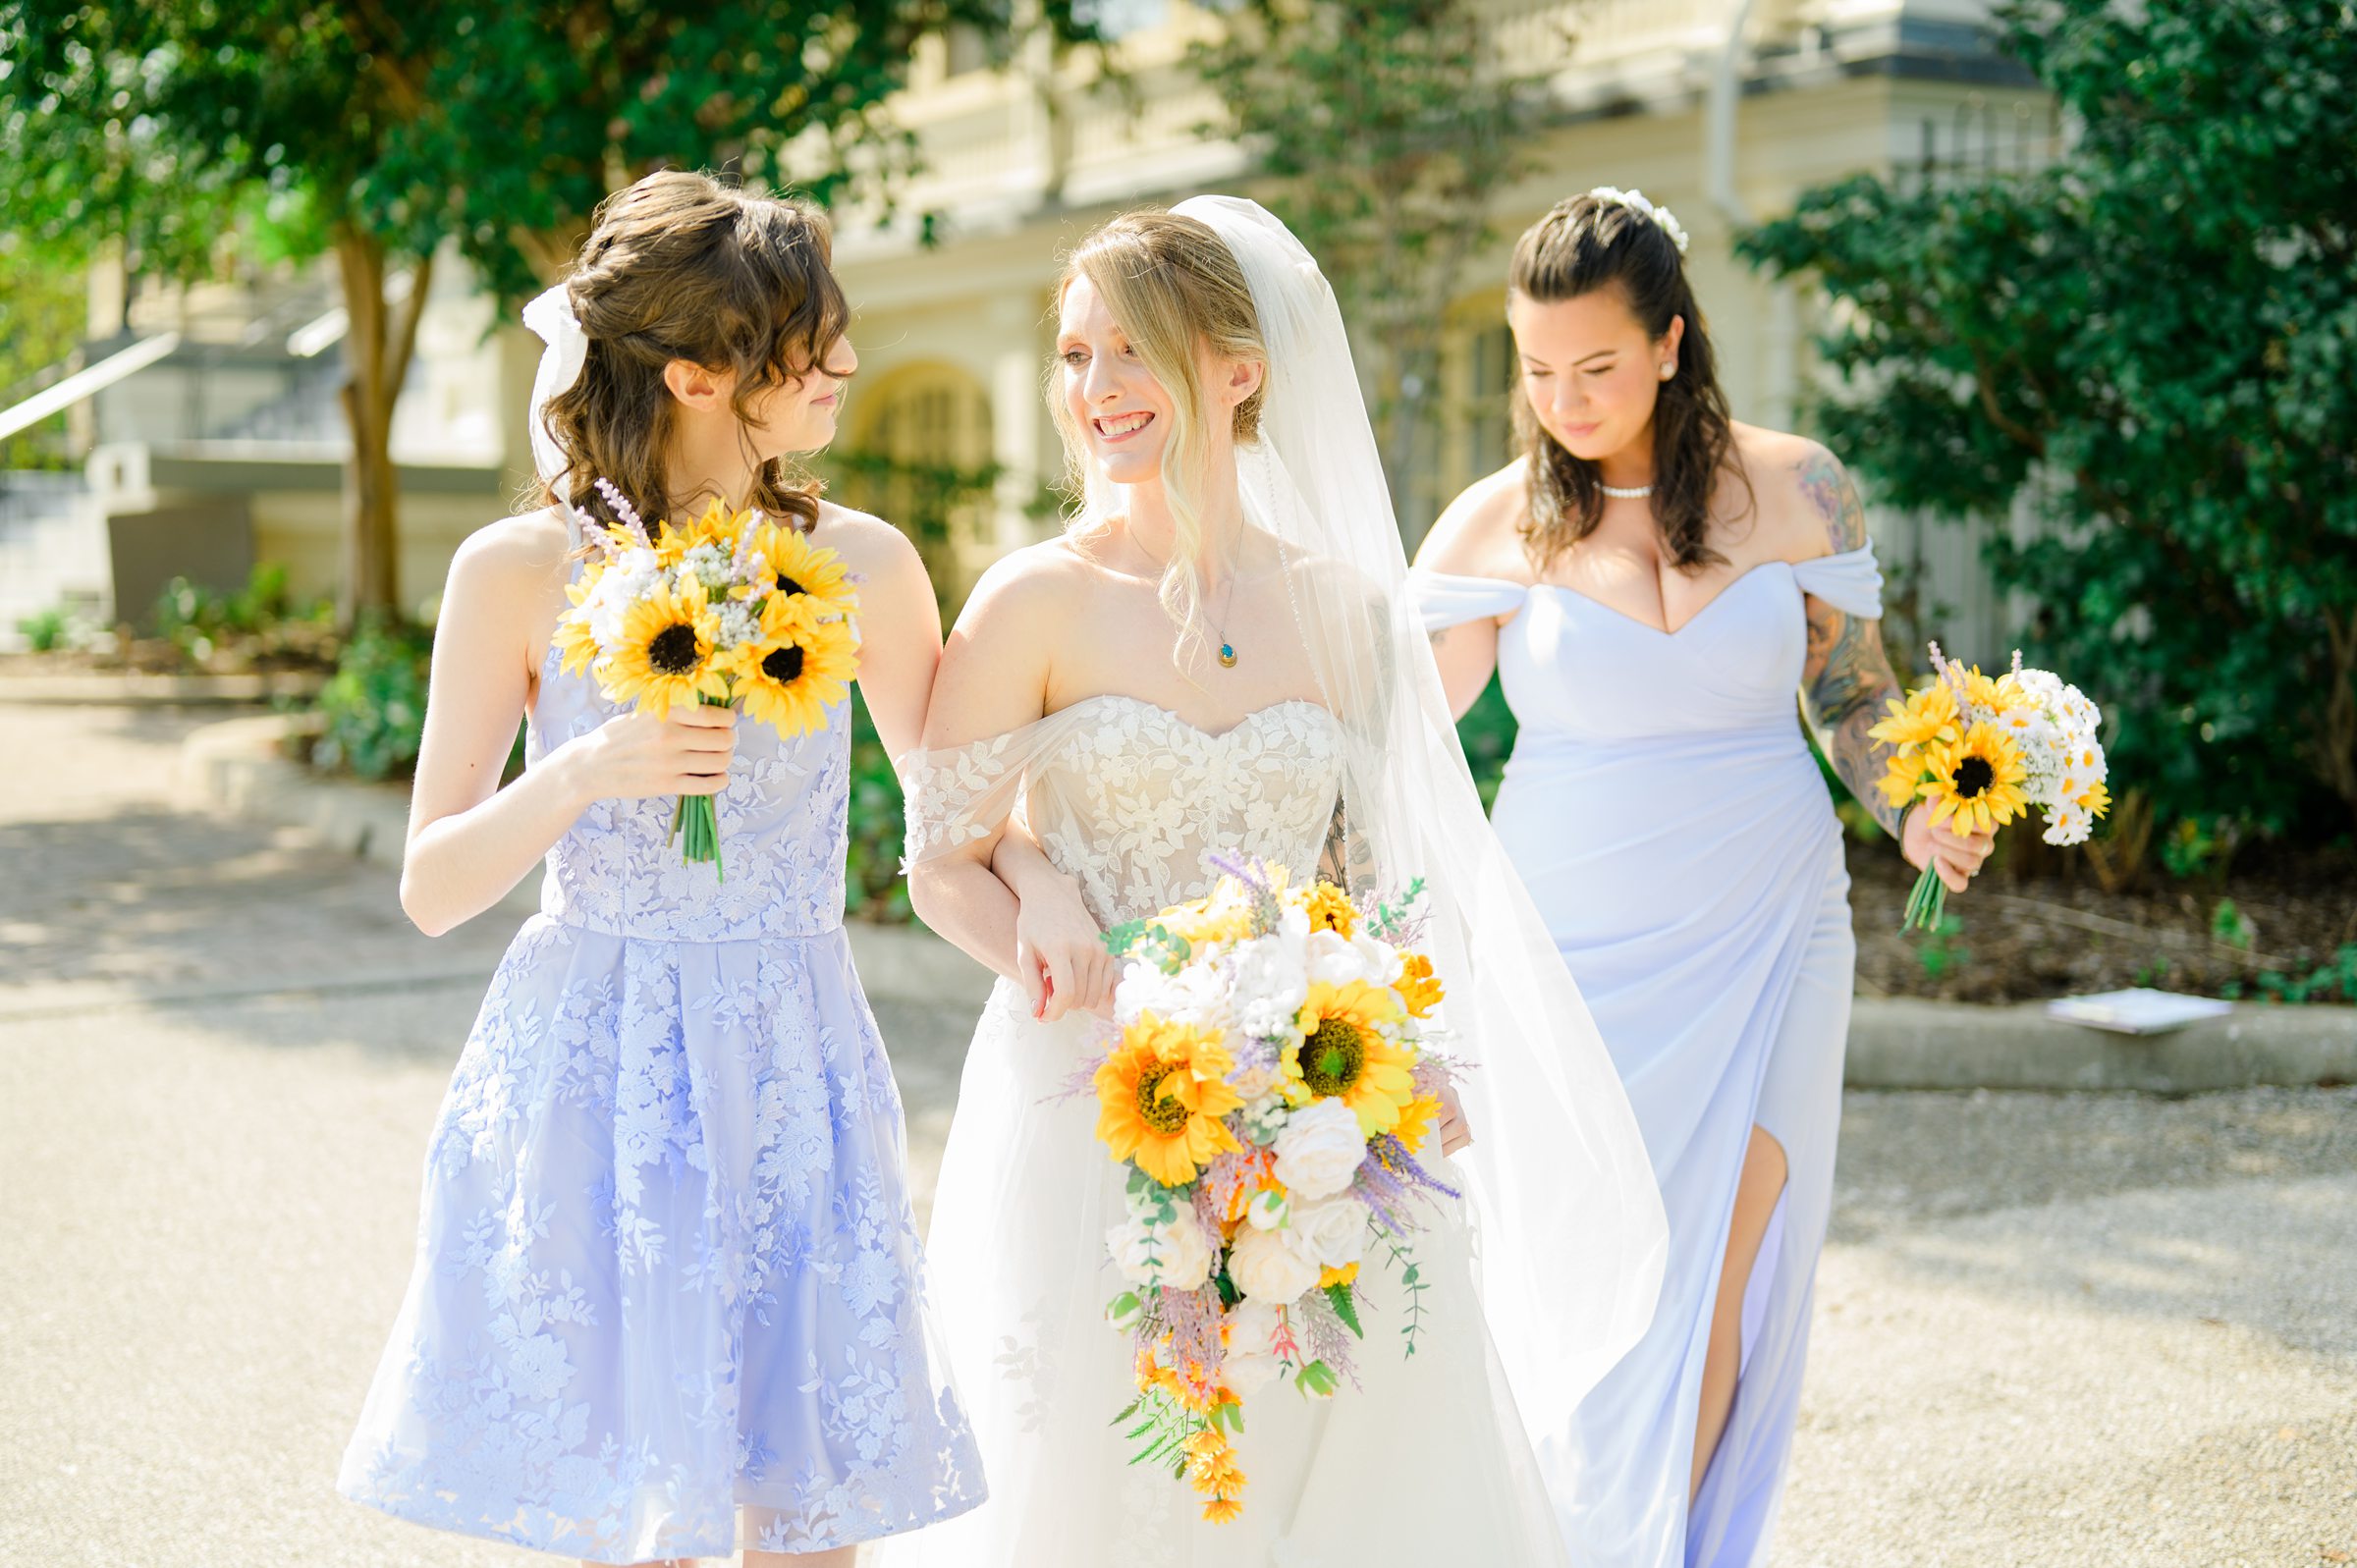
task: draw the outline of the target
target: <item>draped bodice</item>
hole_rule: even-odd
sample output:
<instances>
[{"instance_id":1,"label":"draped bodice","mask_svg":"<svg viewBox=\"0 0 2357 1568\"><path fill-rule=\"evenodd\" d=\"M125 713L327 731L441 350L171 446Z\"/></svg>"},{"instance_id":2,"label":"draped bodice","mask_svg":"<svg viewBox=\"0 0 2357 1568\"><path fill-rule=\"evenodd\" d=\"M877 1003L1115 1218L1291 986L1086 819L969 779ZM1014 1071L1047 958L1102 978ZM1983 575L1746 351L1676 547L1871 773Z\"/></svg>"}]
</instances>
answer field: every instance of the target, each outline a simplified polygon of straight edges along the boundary
<instances>
[{"instance_id":1,"label":"draped bodice","mask_svg":"<svg viewBox=\"0 0 2357 1568\"><path fill-rule=\"evenodd\" d=\"M916 759L908 776L911 858L922 859L951 843L982 836L1004 820L1019 789L1030 829L1055 865L1075 880L1091 915L1106 926L1145 916L1207 892L1217 874L1204 864L1207 854L1239 855L1287 864L1297 877L1313 871L1343 787L1344 738L1339 722L1317 702L1287 701L1254 711L1225 731L1209 732L1150 701L1115 693L1081 700L1016 731Z\"/></svg>"},{"instance_id":2,"label":"draped bodice","mask_svg":"<svg viewBox=\"0 0 2357 1568\"><path fill-rule=\"evenodd\" d=\"M587 807L550 850L542 888L542 912L566 924L635 938L705 943L807 937L834 930L842 923L850 764L850 704L830 708L824 728L792 738L740 715L728 784L715 798L724 876L708 864L684 864L680 844L670 839L676 801L671 797L597 800ZM556 747L591 731L619 713L586 674L563 671L553 648L542 664L539 691L527 726L527 766L536 766Z\"/></svg>"},{"instance_id":3,"label":"draped bodice","mask_svg":"<svg viewBox=\"0 0 2357 1568\"><path fill-rule=\"evenodd\" d=\"M1676 746L1680 741L1756 737L1763 748L1790 753L1803 747L1794 702L1807 652L1803 595L1813 594L1851 614L1879 617L1881 578L1870 547L1800 563L1768 562L1737 576L1676 631L1665 632L1562 585L1518 583L1419 571L1411 577L1425 625L1434 630L1481 617L1513 615L1500 632L1498 660L1502 687L1522 730L1521 751L1563 745L1593 748Z\"/></svg>"}]
</instances>

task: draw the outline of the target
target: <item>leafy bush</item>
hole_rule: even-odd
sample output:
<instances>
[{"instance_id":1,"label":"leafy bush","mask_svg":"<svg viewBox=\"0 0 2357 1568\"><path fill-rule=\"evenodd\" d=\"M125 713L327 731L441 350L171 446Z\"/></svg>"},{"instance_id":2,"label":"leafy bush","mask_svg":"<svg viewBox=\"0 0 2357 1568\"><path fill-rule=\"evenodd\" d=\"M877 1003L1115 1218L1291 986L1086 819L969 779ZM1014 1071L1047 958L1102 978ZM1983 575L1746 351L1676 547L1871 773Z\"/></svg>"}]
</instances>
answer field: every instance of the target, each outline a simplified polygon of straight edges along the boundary
<instances>
[{"instance_id":1,"label":"leafy bush","mask_svg":"<svg viewBox=\"0 0 2357 1568\"><path fill-rule=\"evenodd\" d=\"M855 917L886 923L903 923L913 919L904 880L899 871L904 836L904 800L897 777L864 703L854 687L849 809L849 838L846 881L848 913Z\"/></svg>"},{"instance_id":2,"label":"leafy bush","mask_svg":"<svg viewBox=\"0 0 2357 1568\"><path fill-rule=\"evenodd\" d=\"M314 765L373 780L409 776L413 770L422 733L430 664L431 632L414 624L365 618L347 642L335 671L321 691L316 704L326 723L311 754Z\"/></svg>"},{"instance_id":3,"label":"leafy bush","mask_svg":"<svg viewBox=\"0 0 2357 1568\"><path fill-rule=\"evenodd\" d=\"M327 600L300 601L291 593L285 567L271 563L255 564L244 588L225 594L198 585L180 575L170 580L156 602L155 615L159 632L191 665L205 666L219 653L235 648L250 658L321 651L333 631L333 606Z\"/></svg>"},{"instance_id":4,"label":"leafy bush","mask_svg":"<svg viewBox=\"0 0 2357 1568\"><path fill-rule=\"evenodd\" d=\"M1500 681L1494 676L1482 694L1457 724L1458 735L1485 808L1493 805L1505 765L1512 750L1519 728L1504 696Z\"/></svg>"},{"instance_id":5,"label":"leafy bush","mask_svg":"<svg viewBox=\"0 0 2357 1568\"><path fill-rule=\"evenodd\" d=\"M73 620L62 607L54 607L20 619L16 627L32 652L47 653L71 646L78 630Z\"/></svg>"},{"instance_id":6,"label":"leafy bush","mask_svg":"<svg viewBox=\"0 0 2357 1568\"><path fill-rule=\"evenodd\" d=\"M2049 514L2045 529L1997 539L1990 560L2001 580L2037 600L2030 650L2107 704L2113 780L2148 788L2161 822L2237 820L2310 843L2337 837L2357 818L2357 265L2347 218L2357 210L2357 161L2317 151L2357 144L2357 20L2340 0L2022 0L2003 9L2012 48L2050 87L2081 134L2043 171L1921 188L1865 176L1805 193L1793 214L1746 236L1739 249L1763 269L1819 278L1839 306L1820 347L1843 384L1819 414L1824 434L1891 505L1954 515L2004 514L2025 489Z\"/></svg>"}]
</instances>

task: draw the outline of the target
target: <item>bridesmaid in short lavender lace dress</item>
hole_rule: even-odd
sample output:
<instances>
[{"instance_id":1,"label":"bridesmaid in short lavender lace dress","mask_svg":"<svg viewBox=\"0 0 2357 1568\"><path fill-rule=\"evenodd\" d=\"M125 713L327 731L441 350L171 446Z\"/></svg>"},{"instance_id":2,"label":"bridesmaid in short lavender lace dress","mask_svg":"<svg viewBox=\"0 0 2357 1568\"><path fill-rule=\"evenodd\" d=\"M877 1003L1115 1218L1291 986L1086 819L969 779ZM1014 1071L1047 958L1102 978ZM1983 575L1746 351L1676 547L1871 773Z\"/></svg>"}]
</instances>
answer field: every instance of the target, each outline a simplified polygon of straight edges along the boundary
<instances>
[{"instance_id":1,"label":"bridesmaid in short lavender lace dress","mask_svg":"<svg viewBox=\"0 0 2357 1568\"><path fill-rule=\"evenodd\" d=\"M678 708L667 720L620 712L549 646L582 544L570 510L556 507L486 527L460 550L444 604L403 883L404 907L433 934L486 910L546 854L542 900L497 970L432 1133L413 1276L341 1473L344 1493L401 1518L607 1564L713 1556L849 1566L856 1543L949 1519L983 1499L978 1457L927 1320L897 1090L842 931L850 745L848 701L793 739L718 709ZM553 493L579 495L604 476L652 517L710 494L796 521L860 575L861 686L888 747L916 741L941 645L933 596L912 549L895 529L787 486L775 460L828 440L840 384L856 367L817 214L687 174L661 174L613 198L572 277L526 314L551 342L535 444ZM727 880L668 842L675 796L713 796ZM528 712L527 771L507 788L496 783L519 718ZM630 409L663 407L652 431Z\"/></svg>"},{"instance_id":2,"label":"bridesmaid in short lavender lace dress","mask_svg":"<svg viewBox=\"0 0 2357 1568\"><path fill-rule=\"evenodd\" d=\"M1765 1559L1797 1409L1815 1264L1827 1226L1854 955L1840 830L1801 727L1801 707L1836 770L1920 867L1928 859L1960 892L1990 844L1891 811L1871 784L1882 767L1866 731L1898 689L1879 639L1880 581L1857 498L1839 464L1816 443L1731 421L1682 263L1683 231L1638 194L1603 189L1561 203L1520 240L1507 309L1520 359L1522 459L1460 496L1427 541L1411 578L1452 700L1461 714L1496 672L1521 727L1492 819L1588 1002L1640 1121L1670 1219L1671 1257L1653 1327L1575 1411L1526 1411L1548 1434L1540 1451L1575 1558L1596 1568L1749 1568Z\"/></svg>"}]
</instances>

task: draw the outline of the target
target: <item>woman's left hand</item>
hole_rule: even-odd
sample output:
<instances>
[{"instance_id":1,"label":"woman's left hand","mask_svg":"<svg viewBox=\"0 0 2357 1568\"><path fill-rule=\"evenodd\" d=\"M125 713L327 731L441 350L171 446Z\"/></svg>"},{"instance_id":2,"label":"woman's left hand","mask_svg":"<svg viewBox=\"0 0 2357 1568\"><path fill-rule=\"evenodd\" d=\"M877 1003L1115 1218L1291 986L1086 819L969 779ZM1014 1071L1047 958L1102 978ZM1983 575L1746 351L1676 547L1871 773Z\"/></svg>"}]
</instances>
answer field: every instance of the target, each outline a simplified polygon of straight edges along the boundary
<instances>
[{"instance_id":1,"label":"woman's left hand","mask_svg":"<svg viewBox=\"0 0 2357 1568\"><path fill-rule=\"evenodd\" d=\"M1971 878L1978 873L1994 847L1994 830L1965 835L1954 832L1949 826L1931 823L1929 811L1919 807L1909 811L1902 825L1901 848L1905 859L1920 870L1928 866L1935 870L1949 892L1961 893L1966 890Z\"/></svg>"},{"instance_id":2,"label":"woman's left hand","mask_svg":"<svg viewBox=\"0 0 2357 1568\"><path fill-rule=\"evenodd\" d=\"M1445 1159L1469 1146L1474 1139L1453 1086L1443 1083L1436 1094L1442 1108L1438 1125L1442 1154Z\"/></svg>"}]
</instances>

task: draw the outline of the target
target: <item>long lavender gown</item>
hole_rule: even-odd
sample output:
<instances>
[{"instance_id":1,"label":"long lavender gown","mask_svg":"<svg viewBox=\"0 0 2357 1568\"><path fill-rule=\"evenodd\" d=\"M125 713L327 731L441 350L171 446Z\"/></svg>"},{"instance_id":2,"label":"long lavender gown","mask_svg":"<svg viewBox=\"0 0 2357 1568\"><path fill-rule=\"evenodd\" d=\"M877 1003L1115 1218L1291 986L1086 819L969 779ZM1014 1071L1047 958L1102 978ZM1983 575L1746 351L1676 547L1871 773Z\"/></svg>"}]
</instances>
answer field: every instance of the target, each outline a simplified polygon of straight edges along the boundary
<instances>
[{"instance_id":1,"label":"long lavender gown","mask_svg":"<svg viewBox=\"0 0 2357 1568\"><path fill-rule=\"evenodd\" d=\"M842 928L850 748L848 703L820 730L789 739L747 721L717 809L726 881L667 844L671 800L604 800L589 807L549 853L540 913L525 923L493 978L431 1137L414 1273L339 1477L344 1494L408 1520L606 1563L728 1555L741 1544L803 1551L884 1537L962 1513L984 1497L977 1453L926 1316L917 1234L905 1187L903 1108ZM584 676L562 673L551 656L529 725L531 762L615 713Z\"/></svg>"},{"instance_id":2,"label":"long lavender gown","mask_svg":"<svg viewBox=\"0 0 2357 1568\"><path fill-rule=\"evenodd\" d=\"M1492 820L1549 926L1621 1073L1647 1142L1670 1218L1671 1262L1652 1328L1575 1411L1529 1412L1573 1554L1595 1568L1745 1568L1765 1560L1795 1418L1808 1331L1812 1281L1828 1219L1855 953L1838 824L1797 720L1796 695L1805 658L1804 593L1858 617L1879 617L1881 580L1870 547L1794 565L1770 563L1742 574L1676 633L1665 633L1566 588L1418 571L1411 576L1428 630L1509 614L1498 645L1501 685L1521 727ZM1753 1123L1782 1144L1790 1169L1744 1296L1741 1374L1731 1416L1689 1517L1687 1490L1705 1351L1738 1179Z\"/></svg>"}]
</instances>

